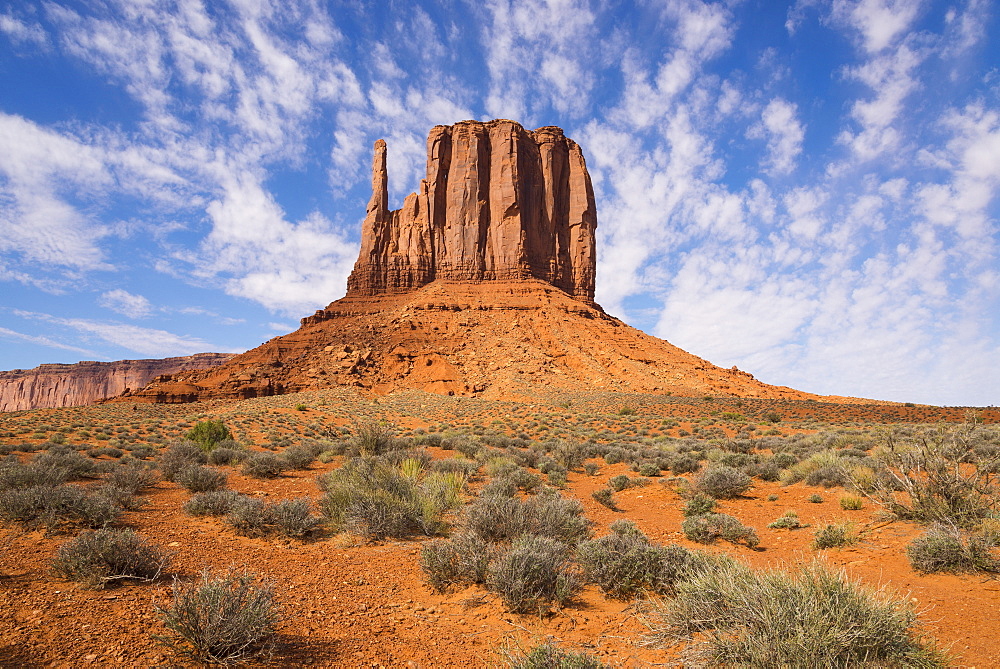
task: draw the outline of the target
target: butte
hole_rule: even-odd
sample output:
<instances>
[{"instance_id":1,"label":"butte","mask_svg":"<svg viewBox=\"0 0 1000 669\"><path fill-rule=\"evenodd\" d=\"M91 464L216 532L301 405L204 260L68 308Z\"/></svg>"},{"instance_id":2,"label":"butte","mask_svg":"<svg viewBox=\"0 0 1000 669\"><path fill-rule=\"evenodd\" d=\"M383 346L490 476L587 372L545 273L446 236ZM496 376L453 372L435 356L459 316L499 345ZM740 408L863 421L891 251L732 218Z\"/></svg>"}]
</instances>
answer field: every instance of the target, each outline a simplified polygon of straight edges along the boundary
<instances>
[{"instance_id":1,"label":"butte","mask_svg":"<svg viewBox=\"0 0 1000 669\"><path fill-rule=\"evenodd\" d=\"M377 395L405 389L497 399L528 398L555 390L589 390L693 396L732 396L775 399L804 399L818 396L760 382L743 370L721 368L609 316L594 300L597 214L592 184L581 148L557 127L548 126L529 131L510 119L433 127L428 136L426 176L396 211L388 208L386 143L376 141L372 169L372 194L363 223L359 256L347 283L347 295L302 320L299 330L276 338L210 369L162 376L119 400L157 402L183 402L212 398L248 398L350 385Z\"/></svg>"}]
</instances>

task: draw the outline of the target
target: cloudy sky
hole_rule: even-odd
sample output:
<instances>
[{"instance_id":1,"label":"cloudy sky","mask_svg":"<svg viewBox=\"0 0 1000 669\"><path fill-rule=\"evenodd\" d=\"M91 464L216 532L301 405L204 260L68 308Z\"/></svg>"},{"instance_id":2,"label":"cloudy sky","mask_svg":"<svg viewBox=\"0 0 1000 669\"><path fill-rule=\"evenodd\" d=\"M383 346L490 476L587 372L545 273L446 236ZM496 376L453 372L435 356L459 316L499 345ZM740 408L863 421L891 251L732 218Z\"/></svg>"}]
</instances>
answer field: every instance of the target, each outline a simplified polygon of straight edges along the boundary
<instances>
[{"instance_id":1,"label":"cloudy sky","mask_svg":"<svg viewBox=\"0 0 1000 669\"><path fill-rule=\"evenodd\" d=\"M736 0L724 1L446 0L427 2L288 0L98 0L78 2L0 1L0 369L29 368L40 363L170 356L205 351L241 351L297 327L297 319L343 295L368 197L372 142L388 141L392 205L397 207L422 177L428 128L467 119L513 118L529 128L557 124L582 145L597 191L599 228L598 300L609 313L724 367L736 365L764 381L822 393L955 405L1000 404L1000 7L990 0Z\"/></svg>"}]
</instances>

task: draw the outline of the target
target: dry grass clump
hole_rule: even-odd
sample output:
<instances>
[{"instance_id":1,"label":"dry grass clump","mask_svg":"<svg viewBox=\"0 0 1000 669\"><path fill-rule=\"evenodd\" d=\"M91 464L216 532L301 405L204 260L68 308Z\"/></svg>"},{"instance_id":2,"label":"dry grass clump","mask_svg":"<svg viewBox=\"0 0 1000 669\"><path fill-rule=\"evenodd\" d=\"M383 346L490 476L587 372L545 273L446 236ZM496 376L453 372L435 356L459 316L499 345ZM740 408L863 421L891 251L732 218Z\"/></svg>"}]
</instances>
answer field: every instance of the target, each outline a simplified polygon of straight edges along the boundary
<instances>
[{"instance_id":1,"label":"dry grass clump","mask_svg":"<svg viewBox=\"0 0 1000 669\"><path fill-rule=\"evenodd\" d=\"M945 572L1000 572L1000 561L993 556L991 551L996 545L996 539L985 535L965 532L953 524L938 523L908 545L907 554L911 565L915 570L926 573Z\"/></svg>"},{"instance_id":2,"label":"dry grass clump","mask_svg":"<svg viewBox=\"0 0 1000 669\"><path fill-rule=\"evenodd\" d=\"M947 667L947 658L935 648L923 646L916 632L916 615L911 605L882 589L870 588L848 578L845 574L816 561L793 574L778 570L755 571L736 561L726 561L678 583L675 598L655 601L649 608L645 620L651 631L646 643L658 646L684 644L683 661L698 665L764 667L784 666L797 667L899 666L916 667Z\"/></svg>"}]
</instances>

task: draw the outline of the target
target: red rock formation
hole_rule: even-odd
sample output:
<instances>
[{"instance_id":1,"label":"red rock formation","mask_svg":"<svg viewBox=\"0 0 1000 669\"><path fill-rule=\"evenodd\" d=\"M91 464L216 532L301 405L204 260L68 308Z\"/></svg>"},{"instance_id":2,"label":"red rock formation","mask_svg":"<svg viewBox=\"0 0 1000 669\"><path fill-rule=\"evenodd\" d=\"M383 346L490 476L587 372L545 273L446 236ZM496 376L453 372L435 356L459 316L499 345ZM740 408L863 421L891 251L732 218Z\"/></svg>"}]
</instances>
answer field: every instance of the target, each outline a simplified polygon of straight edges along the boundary
<instances>
[{"instance_id":1,"label":"red rock formation","mask_svg":"<svg viewBox=\"0 0 1000 669\"><path fill-rule=\"evenodd\" d=\"M596 210L591 182L580 147L555 126L528 131L514 121L497 120L488 122L469 121L433 128L428 138L427 174L418 191L407 196L400 210L388 210L386 143L382 139L375 143L372 173L372 195L363 225L361 253L348 282L348 296L371 296L417 289L437 279L466 282L515 281L536 277L593 306L596 255L594 249Z\"/></svg>"},{"instance_id":2,"label":"red rock formation","mask_svg":"<svg viewBox=\"0 0 1000 669\"><path fill-rule=\"evenodd\" d=\"M201 398L246 398L348 385L381 394L404 388L497 398L524 397L553 388L793 399L819 398L793 389L763 384L745 371L723 369L631 327L604 313L594 301L596 215L593 192L581 149L558 128L546 127L530 132L510 120L435 126L428 139L427 176L397 211L388 209L386 144L375 142L371 197L363 224L360 254L348 282L347 295L305 319L297 331L272 340L211 370L174 374L125 397L130 401L183 402Z\"/></svg>"},{"instance_id":3,"label":"red rock formation","mask_svg":"<svg viewBox=\"0 0 1000 669\"><path fill-rule=\"evenodd\" d=\"M82 362L74 364L44 364L30 370L0 371L0 411L6 411L71 406L90 404L104 398L116 396L128 390L141 388L155 377L185 371L206 369L220 364L233 357L233 354L201 353L196 355L158 359L126 360L111 362Z\"/></svg>"}]
</instances>

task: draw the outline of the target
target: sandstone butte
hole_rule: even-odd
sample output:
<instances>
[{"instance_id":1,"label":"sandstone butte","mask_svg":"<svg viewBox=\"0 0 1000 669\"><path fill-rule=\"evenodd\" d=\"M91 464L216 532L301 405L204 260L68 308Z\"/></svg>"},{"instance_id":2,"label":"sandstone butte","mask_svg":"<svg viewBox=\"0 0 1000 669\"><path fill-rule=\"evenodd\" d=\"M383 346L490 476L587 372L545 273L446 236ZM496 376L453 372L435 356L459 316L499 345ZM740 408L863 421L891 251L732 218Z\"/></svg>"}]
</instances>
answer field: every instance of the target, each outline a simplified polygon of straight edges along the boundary
<instances>
[{"instance_id":1,"label":"sandstone butte","mask_svg":"<svg viewBox=\"0 0 1000 669\"><path fill-rule=\"evenodd\" d=\"M609 316L594 300L596 208L593 189L581 148L555 126L529 131L510 119L433 127L428 137L426 176L398 210L389 210L387 148L383 139L374 144L371 197L363 223L361 249L343 297L301 321L301 327L210 369L162 375L143 388L125 392L117 401L186 402L207 398L247 398L351 385L378 395L409 387L436 393L503 399L533 397L548 390L598 390L691 396L718 395L780 399L820 398L789 388L765 384L737 368L723 369ZM823 397L830 402L848 398Z\"/></svg>"}]
</instances>

